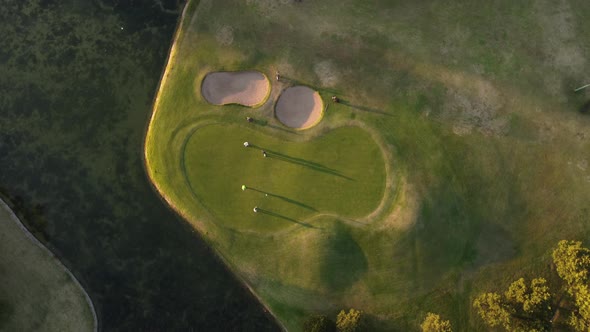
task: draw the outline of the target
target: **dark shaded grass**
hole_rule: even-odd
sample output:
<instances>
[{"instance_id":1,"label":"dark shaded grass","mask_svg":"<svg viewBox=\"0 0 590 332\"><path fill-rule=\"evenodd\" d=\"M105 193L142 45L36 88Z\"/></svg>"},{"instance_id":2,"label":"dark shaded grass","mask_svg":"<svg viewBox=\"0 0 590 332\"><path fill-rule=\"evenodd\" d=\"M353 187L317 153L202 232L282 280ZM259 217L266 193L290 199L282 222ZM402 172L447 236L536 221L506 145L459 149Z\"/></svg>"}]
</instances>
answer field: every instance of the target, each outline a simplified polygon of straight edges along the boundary
<instances>
[{"instance_id":1,"label":"dark shaded grass","mask_svg":"<svg viewBox=\"0 0 590 332\"><path fill-rule=\"evenodd\" d=\"M256 301L219 260L202 239L163 204L153 191L145 176L141 159L142 139L154 92L162 69L177 17L161 14L151 1L118 2L114 11L101 11L91 1L45 2L38 8L33 1L6 0L0 13L0 28L3 32L0 67L7 76L1 81L0 160L0 184L11 197L21 197L18 213L27 216L43 215L25 220L37 235L43 233L51 248L82 281L97 306L101 328L108 331L177 330L277 330ZM44 207L42 213L35 212L38 206Z\"/></svg>"}]
</instances>

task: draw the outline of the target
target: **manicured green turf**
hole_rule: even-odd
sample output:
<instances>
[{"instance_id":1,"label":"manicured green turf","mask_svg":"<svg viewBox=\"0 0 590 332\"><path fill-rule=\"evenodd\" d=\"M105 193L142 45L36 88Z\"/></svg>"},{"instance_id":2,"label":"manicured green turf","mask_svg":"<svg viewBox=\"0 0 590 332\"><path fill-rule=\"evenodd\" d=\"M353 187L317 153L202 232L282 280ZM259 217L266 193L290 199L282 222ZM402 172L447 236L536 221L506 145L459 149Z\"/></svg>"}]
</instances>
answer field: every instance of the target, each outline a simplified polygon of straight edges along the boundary
<instances>
[{"instance_id":1,"label":"manicured green turf","mask_svg":"<svg viewBox=\"0 0 590 332\"><path fill-rule=\"evenodd\" d=\"M494 2L454 1L405 2L336 0L295 2L207 0L189 10L155 108L146 139L146 166L151 179L168 202L207 238L238 276L244 280L287 328L298 331L305 316L315 313L333 314L348 306L365 310L376 330L416 330L429 310L450 319L457 331L482 330L469 304L477 292L495 287L546 264L545 253L561 238L581 239L589 234L587 201L590 197L590 118L577 112L590 93L573 95L569 87L586 79L580 70L586 70L590 37L580 19L590 14L590 4L580 1L560 4L557 11L549 0L526 5L508 0ZM278 69L285 80L273 83L269 102L256 110L237 106L211 107L197 94L199 82L208 71L257 69L271 78ZM273 102L285 87L303 83L319 91L328 107L321 122L312 129L295 132L284 127L273 117ZM238 190L242 183L304 204L300 205L270 197L284 216L311 224L259 228L249 208L254 204L264 208L266 197ZM317 163L355 179L366 161L371 166L363 176L373 189L342 178L273 159L264 160L258 152L242 148L242 139L292 157ZM337 135L340 130L357 130L355 142L345 144ZM304 193L310 182L331 194ZM302 205L331 212L316 216ZM350 145L351 155L329 153ZM368 218L357 219L353 211L371 212ZM331 190L330 181L337 181L343 192ZM329 103L331 95L338 95L343 103ZM254 125L245 123L245 115L258 119ZM343 161L354 153L356 165ZM376 143L356 143L369 136ZM230 29L234 39L221 38ZM319 197L335 198L337 206ZM252 169L266 170L266 176ZM233 171L242 165L246 171Z\"/></svg>"},{"instance_id":2,"label":"manicured green turf","mask_svg":"<svg viewBox=\"0 0 590 332\"><path fill-rule=\"evenodd\" d=\"M327 213L349 218L362 218L376 209L383 195L385 180L384 161L379 147L364 130L354 127L343 127L307 142L291 142L274 138L257 131L255 125L248 127L233 125L210 125L197 130L189 137L184 152L184 168L194 194L215 217L217 222L226 227L237 230L275 231L297 224L313 228L313 222L305 221L314 215ZM255 205L260 208L259 214L252 211ZM242 143L247 141L252 145L246 148ZM243 192L240 185L246 185L248 189ZM262 155L263 150L267 153L267 158Z\"/></svg>"}]
</instances>

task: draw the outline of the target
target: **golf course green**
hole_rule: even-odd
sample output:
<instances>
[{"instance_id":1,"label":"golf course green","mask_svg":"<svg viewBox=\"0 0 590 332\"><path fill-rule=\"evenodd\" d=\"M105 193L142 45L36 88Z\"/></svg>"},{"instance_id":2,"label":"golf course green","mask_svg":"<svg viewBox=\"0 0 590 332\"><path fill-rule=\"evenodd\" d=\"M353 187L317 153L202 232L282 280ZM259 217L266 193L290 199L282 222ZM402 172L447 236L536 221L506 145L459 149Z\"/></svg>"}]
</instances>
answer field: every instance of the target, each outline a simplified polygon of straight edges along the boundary
<instances>
[{"instance_id":1,"label":"golf course green","mask_svg":"<svg viewBox=\"0 0 590 332\"><path fill-rule=\"evenodd\" d=\"M379 146L373 141L369 134L356 127L344 127L307 142L288 142L265 135L258 131L238 126L210 125L196 130L188 139L184 153L184 166L190 186L198 200L215 216L215 220L224 226L236 230L253 230L261 232L271 232L295 225L314 226L304 221L315 215L325 213L350 218L363 218L376 209L383 195L385 184L385 169ZM256 205L260 208L259 214L252 211ZM250 146L246 147L241 142L248 142ZM246 186L246 190L240 190L242 184ZM360 201L354 197L364 197Z\"/></svg>"},{"instance_id":2,"label":"golf course green","mask_svg":"<svg viewBox=\"0 0 590 332\"><path fill-rule=\"evenodd\" d=\"M513 277L536 272L548 265L549 252L559 239L582 239L589 234L587 202L590 197L590 118L580 110L590 97L590 92L574 93L572 88L585 80L581 70L590 68L583 59L590 36L568 5L556 14L550 2L537 1L534 7L506 0L491 3L437 1L396 3L383 1L213 1L188 1L164 71L145 138L145 163L148 176L163 199L202 235L220 257L288 331L300 331L306 318L319 313L333 318L342 309L355 308L364 311L371 331L416 331L429 311L449 319L456 331L485 330L470 304L479 291L504 287ZM210 72L258 72L269 78L270 91L264 103L255 107L207 102L199 86ZM296 86L319 93L318 103L289 97L289 102L320 106L313 121L297 114L300 104L284 112L301 125L289 126L275 110L281 95ZM578 12L590 13L590 4L574 0ZM555 58L555 52L565 48L571 50Z\"/></svg>"}]
</instances>

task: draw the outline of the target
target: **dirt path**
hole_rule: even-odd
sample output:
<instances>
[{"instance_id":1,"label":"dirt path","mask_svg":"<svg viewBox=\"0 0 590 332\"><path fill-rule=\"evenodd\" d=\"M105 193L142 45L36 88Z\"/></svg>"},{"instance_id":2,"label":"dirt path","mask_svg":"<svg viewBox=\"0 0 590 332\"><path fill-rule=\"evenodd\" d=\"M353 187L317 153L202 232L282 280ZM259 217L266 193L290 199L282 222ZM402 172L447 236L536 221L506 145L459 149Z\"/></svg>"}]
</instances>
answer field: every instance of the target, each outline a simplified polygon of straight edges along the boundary
<instances>
[{"instance_id":1,"label":"dirt path","mask_svg":"<svg viewBox=\"0 0 590 332\"><path fill-rule=\"evenodd\" d=\"M42 323L46 331L59 331L65 329L74 328L78 330L84 330L88 323L84 317L83 311L78 308L86 301L92 316L92 331L98 331L98 321L95 308L90 297L80 283L68 268L46 247L30 233L6 203L0 198L0 222L11 223L3 226L3 235L11 238L3 240L3 244L7 246L12 242L8 255L3 255L2 268L10 270L4 275L13 276L5 279L5 283L13 282L14 291L18 292L16 304L14 313L16 320L9 320L4 328L27 328ZM32 242L32 245L23 243L25 237ZM13 233L22 231L22 237ZM62 276L60 270L65 272L66 278ZM31 301L37 301L37 303L28 303ZM23 318L26 322L18 321Z\"/></svg>"}]
</instances>

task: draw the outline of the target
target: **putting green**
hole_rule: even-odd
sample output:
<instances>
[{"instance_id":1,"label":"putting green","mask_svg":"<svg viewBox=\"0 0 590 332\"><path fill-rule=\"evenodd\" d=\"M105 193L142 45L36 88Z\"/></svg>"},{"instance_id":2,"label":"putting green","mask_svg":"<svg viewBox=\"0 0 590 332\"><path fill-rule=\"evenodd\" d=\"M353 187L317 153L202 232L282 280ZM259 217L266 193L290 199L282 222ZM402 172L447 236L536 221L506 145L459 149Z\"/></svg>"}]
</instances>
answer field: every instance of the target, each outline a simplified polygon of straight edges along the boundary
<instances>
[{"instance_id":1,"label":"putting green","mask_svg":"<svg viewBox=\"0 0 590 332\"><path fill-rule=\"evenodd\" d=\"M183 153L185 175L196 198L211 212L216 216L215 221L231 229L270 232L296 225L310 227L316 227L310 217L320 214L329 214L347 218L363 218L376 209L384 194L386 173L383 155L379 147L367 131L357 127L340 127L308 142L293 142L277 138L237 125L214 124L195 130L187 140ZM257 214L252 210L255 205L261 208ZM242 145L246 141L250 143L250 148ZM262 150L267 151L267 157L263 157ZM242 185L249 187L244 191L240 189Z\"/></svg>"}]
</instances>

